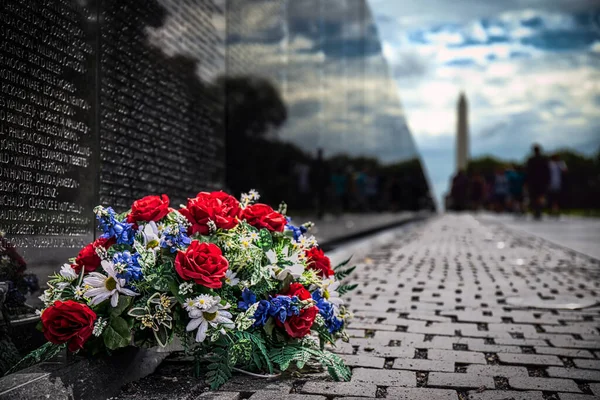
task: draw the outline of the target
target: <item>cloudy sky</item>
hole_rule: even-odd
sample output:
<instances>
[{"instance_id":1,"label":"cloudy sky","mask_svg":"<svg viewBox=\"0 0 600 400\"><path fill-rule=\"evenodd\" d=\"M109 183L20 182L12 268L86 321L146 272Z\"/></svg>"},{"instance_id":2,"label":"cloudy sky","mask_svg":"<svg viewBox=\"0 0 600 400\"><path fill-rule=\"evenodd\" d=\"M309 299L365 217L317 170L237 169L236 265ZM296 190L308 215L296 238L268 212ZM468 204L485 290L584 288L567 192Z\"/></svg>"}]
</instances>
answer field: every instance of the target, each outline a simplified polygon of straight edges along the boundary
<instances>
[{"instance_id":1,"label":"cloudy sky","mask_svg":"<svg viewBox=\"0 0 600 400\"><path fill-rule=\"evenodd\" d=\"M398 85L408 124L427 168L437 199L446 191L455 163L454 137L456 128L456 102L460 91L464 91L468 98L472 157L488 154L507 159L522 160L527 154L532 142L539 142L547 151L567 147L591 155L600 149L600 2L593 0L511 0L494 1L473 0L369 0L383 44L383 50Z\"/></svg>"}]
</instances>

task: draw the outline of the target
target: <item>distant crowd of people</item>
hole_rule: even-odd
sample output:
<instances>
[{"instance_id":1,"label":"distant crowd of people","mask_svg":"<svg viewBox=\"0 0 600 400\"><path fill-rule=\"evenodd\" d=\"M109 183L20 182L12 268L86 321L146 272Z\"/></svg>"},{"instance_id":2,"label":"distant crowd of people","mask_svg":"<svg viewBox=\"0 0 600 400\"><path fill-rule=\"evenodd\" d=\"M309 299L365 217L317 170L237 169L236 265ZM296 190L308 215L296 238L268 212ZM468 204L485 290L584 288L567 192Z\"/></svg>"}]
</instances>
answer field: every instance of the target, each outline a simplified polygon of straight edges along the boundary
<instances>
[{"instance_id":1,"label":"distant crowd of people","mask_svg":"<svg viewBox=\"0 0 600 400\"><path fill-rule=\"evenodd\" d=\"M399 176L385 174L375 168L367 166L360 168L349 165L342 165L324 160L322 151L319 150L316 158L311 164L297 163L292 170L296 178L296 196L290 197L305 199L312 199L312 204L304 204L316 211L318 219L323 217L326 212L338 215L348 212L377 212L386 210L394 211L418 207L407 201L410 192L415 191L414 195L420 196L418 188L413 188L412 177L403 175Z\"/></svg>"},{"instance_id":2,"label":"distant crowd of people","mask_svg":"<svg viewBox=\"0 0 600 400\"><path fill-rule=\"evenodd\" d=\"M548 157L543 154L540 146L536 144L533 148L533 154L527 161L524 167L517 165L496 168L493 174L485 175L480 171L458 171L452 180L450 194L448 198L447 208L455 211L489 209L498 212L513 212L517 214L524 214L528 207L536 219L540 219L543 208L547 205L551 213L558 215L564 192L564 181L567 167L557 154Z\"/></svg>"}]
</instances>

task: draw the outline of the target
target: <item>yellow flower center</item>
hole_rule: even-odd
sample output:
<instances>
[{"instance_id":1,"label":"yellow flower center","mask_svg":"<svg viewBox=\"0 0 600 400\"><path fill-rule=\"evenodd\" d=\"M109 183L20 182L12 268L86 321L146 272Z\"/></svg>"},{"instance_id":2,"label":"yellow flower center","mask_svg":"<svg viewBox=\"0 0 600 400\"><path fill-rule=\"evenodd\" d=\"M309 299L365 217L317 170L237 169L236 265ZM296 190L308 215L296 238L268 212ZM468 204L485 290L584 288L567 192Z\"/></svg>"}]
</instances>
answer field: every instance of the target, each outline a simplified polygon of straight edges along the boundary
<instances>
[{"instance_id":1,"label":"yellow flower center","mask_svg":"<svg viewBox=\"0 0 600 400\"><path fill-rule=\"evenodd\" d=\"M105 282L105 288L109 291L115 290L117 286L117 284L116 280L112 277L108 277Z\"/></svg>"},{"instance_id":2,"label":"yellow flower center","mask_svg":"<svg viewBox=\"0 0 600 400\"><path fill-rule=\"evenodd\" d=\"M203 299L199 299L198 302L200 305L204 305L205 304L205 300Z\"/></svg>"},{"instance_id":3,"label":"yellow flower center","mask_svg":"<svg viewBox=\"0 0 600 400\"><path fill-rule=\"evenodd\" d=\"M160 244L160 243L157 239L153 239L153 240L148 241L147 246L148 249L150 249L158 247Z\"/></svg>"},{"instance_id":4,"label":"yellow flower center","mask_svg":"<svg viewBox=\"0 0 600 400\"><path fill-rule=\"evenodd\" d=\"M212 321L216 318L217 314L217 312L210 313L206 312L203 312L203 316L206 321Z\"/></svg>"},{"instance_id":5,"label":"yellow flower center","mask_svg":"<svg viewBox=\"0 0 600 400\"><path fill-rule=\"evenodd\" d=\"M327 291L329 290L324 290L323 297L327 300L329 300L330 296L329 292Z\"/></svg>"},{"instance_id":6,"label":"yellow flower center","mask_svg":"<svg viewBox=\"0 0 600 400\"><path fill-rule=\"evenodd\" d=\"M146 315L142 317L141 323L143 327L147 327L148 328L152 327L153 323L153 319L151 315Z\"/></svg>"},{"instance_id":7,"label":"yellow flower center","mask_svg":"<svg viewBox=\"0 0 600 400\"><path fill-rule=\"evenodd\" d=\"M166 297L161 295L161 305L165 308L166 308L170 307L171 303L171 301L170 299Z\"/></svg>"}]
</instances>

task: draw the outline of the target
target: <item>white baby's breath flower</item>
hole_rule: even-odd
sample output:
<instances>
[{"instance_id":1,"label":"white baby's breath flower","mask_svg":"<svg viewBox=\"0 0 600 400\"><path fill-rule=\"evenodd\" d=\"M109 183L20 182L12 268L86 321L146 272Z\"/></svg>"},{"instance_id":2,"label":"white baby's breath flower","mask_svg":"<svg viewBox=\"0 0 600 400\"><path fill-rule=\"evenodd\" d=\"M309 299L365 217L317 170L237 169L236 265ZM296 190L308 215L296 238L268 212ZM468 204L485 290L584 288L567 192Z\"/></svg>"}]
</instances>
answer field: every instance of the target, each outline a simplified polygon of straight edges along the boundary
<instances>
[{"instance_id":1,"label":"white baby's breath flower","mask_svg":"<svg viewBox=\"0 0 600 400\"><path fill-rule=\"evenodd\" d=\"M74 270L70 264L63 264L59 273L62 277L70 282L76 279L78 276L77 272Z\"/></svg>"},{"instance_id":2,"label":"white baby's breath flower","mask_svg":"<svg viewBox=\"0 0 600 400\"><path fill-rule=\"evenodd\" d=\"M214 221L213 221L209 219L207 222L208 230L209 228L209 233L215 233L217 231L217 227Z\"/></svg>"},{"instance_id":3,"label":"white baby's breath flower","mask_svg":"<svg viewBox=\"0 0 600 400\"><path fill-rule=\"evenodd\" d=\"M39 296L39 299L43 302L46 307L50 305L52 303L54 294L52 289L46 289L43 293L43 294Z\"/></svg>"},{"instance_id":4,"label":"white baby's breath flower","mask_svg":"<svg viewBox=\"0 0 600 400\"><path fill-rule=\"evenodd\" d=\"M239 277L238 279L236 273L228 269L226 272L225 279L225 283L230 286L236 286L240 281Z\"/></svg>"},{"instance_id":5,"label":"white baby's breath flower","mask_svg":"<svg viewBox=\"0 0 600 400\"><path fill-rule=\"evenodd\" d=\"M107 249L106 249L102 246L98 246L94 248L95 252L100 259L101 260L109 260L110 257L109 257Z\"/></svg>"},{"instance_id":6,"label":"white baby's breath flower","mask_svg":"<svg viewBox=\"0 0 600 400\"><path fill-rule=\"evenodd\" d=\"M92 332L94 336L99 337L102 333L108 322L108 321L103 319L103 317L99 317L94 324L93 330Z\"/></svg>"},{"instance_id":7,"label":"white baby's breath flower","mask_svg":"<svg viewBox=\"0 0 600 400\"><path fill-rule=\"evenodd\" d=\"M185 282L179 285L179 291L178 291L180 295L185 295L192 292L194 284L190 282Z\"/></svg>"},{"instance_id":8,"label":"white baby's breath flower","mask_svg":"<svg viewBox=\"0 0 600 400\"><path fill-rule=\"evenodd\" d=\"M250 232L248 236L251 241L257 241L259 238L259 234L256 232Z\"/></svg>"},{"instance_id":9,"label":"white baby's breath flower","mask_svg":"<svg viewBox=\"0 0 600 400\"><path fill-rule=\"evenodd\" d=\"M248 193L248 197L249 196L251 200L256 201L260 199L260 194L254 189L250 189Z\"/></svg>"},{"instance_id":10,"label":"white baby's breath flower","mask_svg":"<svg viewBox=\"0 0 600 400\"><path fill-rule=\"evenodd\" d=\"M240 243L242 247L246 249L250 247L252 243L253 240L250 237L246 236L245 236L240 239Z\"/></svg>"},{"instance_id":11,"label":"white baby's breath flower","mask_svg":"<svg viewBox=\"0 0 600 400\"><path fill-rule=\"evenodd\" d=\"M74 298L77 300L79 300L84 297L86 290L87 289L78 285L74 289Z\"/></svg>"}]
</instances>

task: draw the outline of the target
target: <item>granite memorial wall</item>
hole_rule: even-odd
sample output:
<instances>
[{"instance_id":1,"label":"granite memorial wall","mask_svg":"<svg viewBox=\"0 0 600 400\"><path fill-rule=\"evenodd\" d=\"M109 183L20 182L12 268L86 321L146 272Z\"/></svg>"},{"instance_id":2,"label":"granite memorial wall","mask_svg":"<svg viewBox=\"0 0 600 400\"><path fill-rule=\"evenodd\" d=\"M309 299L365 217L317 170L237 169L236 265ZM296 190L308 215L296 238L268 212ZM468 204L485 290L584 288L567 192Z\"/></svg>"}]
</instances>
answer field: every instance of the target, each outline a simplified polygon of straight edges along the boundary
<instances>
[{"instance_id":1,"label":"granite memorial wall","mask_svg":"<svg viewBox=\"0 0 600 400\"><path fill-rule=\"evenodd\" d=\"M313 205L317 152L321 150L327 174L316 174L316 183L327 188L327 197L332 203L341 178L349 195L359 193L361 177L378 174L376 183L383 198L405 200L394 209L429 208L431 196L412 138L404 119L396 87L389 74L367 1L355 0L1 0L0 7L0 228L42 279L96 236L92 208L99 203L125 211L134 199L150 193L167 193L176 207L199 190L227 188L235 194L253 187L264 193L264 201L276 203L284 199L293 207L310 209ZM395 181L404 194L386 195ZM374 211L349 201L350 211Z\"/></svg>"},{"instance_id":2,"label":"granite memorial wall","mask_svg":"<svg viewBox=\"0 0 600 400\"><path fill-rule=\"evenodd\" d=\"M176 207L201 189L222 188L224 173L223 96L214 92L206 78L225 74L224 28L215 26L215 21L224 19L225 5L211 0L165 1L135 1L5 0L0 3L0 221L0 229L42 279L94 238L95 224L92 209L97 204L111 205L118 210L126 210L136 198L152 193L167 193ZM182 21L182 15L193 15L194 19ZM190 28L187 33L180 30L184 23Z\"/></svg>"}]
</instances>

